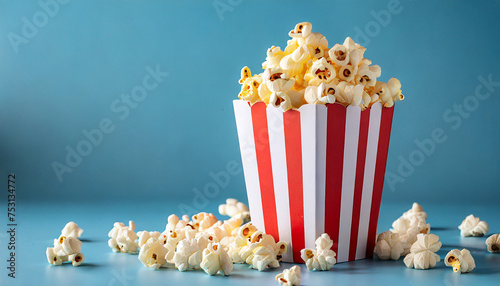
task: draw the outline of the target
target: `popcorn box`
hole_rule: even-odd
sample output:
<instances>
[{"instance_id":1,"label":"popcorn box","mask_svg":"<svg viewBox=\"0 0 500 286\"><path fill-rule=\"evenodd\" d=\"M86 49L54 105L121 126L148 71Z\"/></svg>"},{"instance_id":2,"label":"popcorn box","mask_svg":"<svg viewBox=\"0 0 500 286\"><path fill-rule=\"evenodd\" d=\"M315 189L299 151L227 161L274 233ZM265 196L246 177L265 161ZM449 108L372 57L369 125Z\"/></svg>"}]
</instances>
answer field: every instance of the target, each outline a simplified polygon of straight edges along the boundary
<instances>
[{"instance_id":1,"label":"popcorn box","mask_svg":"<svg viewBox=\"0 0 500 286\"><path fill-rule=\"evenodd\" d=\"M324 105L308 104L302 106L297 110L289 110L285 112L279 107L266 106L262 101L251 106L247 101L233 100L242 161L252 222L257 228L271 235L278 241L283 241L289 244L288 252L283 255L283 261L287 262L304 263L300 256L300 251L305 248L315 248L315 240L323 233L327 232L335 244L332 248L337 254L337 261L342 262L372 257L375 244L377 227L394 107L384 109L379 102L362 112L359 106L345 107L337 103Z\"/></svg>"}]
</instances>

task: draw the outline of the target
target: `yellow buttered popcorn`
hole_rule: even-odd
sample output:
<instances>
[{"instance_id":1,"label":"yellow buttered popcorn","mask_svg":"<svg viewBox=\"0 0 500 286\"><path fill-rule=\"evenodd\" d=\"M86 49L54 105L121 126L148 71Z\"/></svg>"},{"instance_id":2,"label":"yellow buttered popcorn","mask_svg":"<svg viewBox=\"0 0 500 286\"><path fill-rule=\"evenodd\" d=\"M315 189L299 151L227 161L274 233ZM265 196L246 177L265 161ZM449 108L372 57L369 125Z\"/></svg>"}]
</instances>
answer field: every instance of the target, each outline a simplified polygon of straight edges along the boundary
<instances>
[{"instance_id":1,"label":"yellow buttered popcorn","mask_svg":"<svg viewBox=\"0 0 500 286\"><path fill-rule=\"evenodd\" d=\"M239 81L242 85L241 90L238 96L242 100L250 102L252 104L256 103L259 99L258 88L262 81L261 75L256 75L252 76L249 67L244 67L241 72L241 78Z\"/></svg>"},{"instance_id":2,"label":"yellow buttered popcorn","mask_svg":"<svg viewBox=\"0 0 500 286\"><path fill-rule=\"evenodd\" d=\"M277 46L273 46L267 50L266 60L262 64L264 73L252 75L248 67L243 67L240 82L243 86L238 98L252 104L260 102L287 110L300 108L303 104L330 104L337 102L345 106L360 106L362 110L369 108L376 102L381 102L383 106L388 108L393 106L395 101L399 101L404 99L401 89L401 83L393 77L386 83L377 80L381 75L381 68L377 65L372 65L372 61L364 57L366 48L354 42L350 37L346 38L342 44L336 44L329 48L328 41L324 35L312 31L312 24L308 22L297 23L289 33L290 38L284 50ZM317 88L322 83L331 86Z\"/></svg>"}]
</instances>

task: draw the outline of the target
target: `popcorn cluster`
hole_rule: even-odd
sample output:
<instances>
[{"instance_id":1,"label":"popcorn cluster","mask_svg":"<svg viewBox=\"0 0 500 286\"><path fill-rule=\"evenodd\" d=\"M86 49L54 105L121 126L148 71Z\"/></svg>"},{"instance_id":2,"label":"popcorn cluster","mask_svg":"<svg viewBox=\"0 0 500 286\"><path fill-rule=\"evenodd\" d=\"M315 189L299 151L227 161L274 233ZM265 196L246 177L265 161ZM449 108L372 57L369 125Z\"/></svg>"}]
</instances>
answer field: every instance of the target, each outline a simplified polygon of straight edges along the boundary
<instances>
[{"instance_id":1,"label":"popcorn cluster","mask_svg":"<svg viewBox=\"0 0 500 286\"><path fill-rule=\"evenodd\" d=\"M301 281L301 271L299 266L295 265L289 269L286 269L275 277L276 281L281 285L288 286L296 286L300 285Z\"/></svg>"},{"instance_id":2,"label":"popcorn cluster","mask_svg":"<svg viewBox=\"0 0 500 286\"><path fill-rule=\"evenodd\" d=\"M485 221L481 221L478 217L475 217L471 214L465 218L458 228L461 230L460 234L465 237L472 236L476 237L480 236L484 236L489 231L489 227L487 223Z\"/></svg>"},{"instance_id":3,"label":"popcorn cluster","mask_svg":"<svg viewBox=\"0 0 500 286\"><path fill-rule=\"evenodd\" d=\"M333 242L330 238L328 234L324 233L315 241L316 250L306 248L301 250L301 257L305 262L308 270L310 271L314 270L321 271L327 271L331 269L336 263L336 253L330 248L333 246Z\"/></svg>"},{"instance_id":4,"label":"popcorn cluster","mask_svg":"<svg viewBox=\"0 0 500 286\"><path fill-rule=\"evenodd\" d=\"M249 218L248 209L244 204L230 198L222 208L223 212L234 217L223 222L218 220L213 214L204 212L199 213L189 218L186 214L181 219L173 214L168 217L168 222L163 232L153 231L140 231L136 235L134 222L130 221L128 227L118 221L109 233L110 239L108 243L113 251L120 252L136 253L140 247L139 259L147 268L158 269L162 267L174 267L181 271L196 270L201 269L210 275L220 274L225 276L230 274L233 268L233 263L247 263L253 268L262 271L270 267L277 268L281 259L281 255L287 251L287 244L283 242L276 243L273 237L258 230L250 222L243 225L243 219Z\"/></svg>"},{"instance_id":5,"label":"popcorn cluster","mask_svg":"<svg viewBox=\"0 0 500 286\"><path fill-rule=\"evenodd\" d=\"M446 256L445 261L445 265L453 267L453 271L460 274L465 273L472 271L476 267L475 262L469 250L465 249L460 250L456 249L452 249Z\"/></svg>"},{"instance_id":6,"label":"popcorn cluster","mask_svg":"<svg viewBox=\"0 0 500 286\"><path fill-rule=\"evenodd\" d=\"M347 37L342 45L336 44L328 49L328 41L322 34L313 32L311 23L303 22L296 25L289 33L290 38L284 51L279 47L273 46L267 50L266 60L262 65L264 73L252 75L248 66L242 69L239 82L242 86L239 98L252 104L259 102L264 102L268 105L279 106L284 110L297 109L304 104L326 104L338 102L346 106L351 105L360 106L363 110L380 101L384 107L390 107L397 101L404 99L399 80L392 78L386 83L377 80L381 75L381 68L377 65L372 65L371 61L363 56L366 49Z\"/></svg>"},{"instance_id":7,"label":"popcorn cluster","mask_svg":"<svg viewBox=\"0 0 500 286\"><path fill-rule=\"evenodd\" d=\"M436 252L440 249L442 245L439 241L439 236L432 234L417 234L417 241L411 246L410 253L406 255L404 259L404 263L408 268L423 269L427 269L435 267L436 263L440 261L440 256Z\"/></svg>"},{"instance_id":8,"label":"popcorn cluster","mask_svg":"<svg viewBox=\"0 0 500 286\"><path fill-rule=\"evenodd\" d=\"M60 265L64 262L71 262L73 266L79 266L84 262L85 258L81 251L82 242L78 239L81 235L83 233L83 229L79 228L77 224L73 222L70 222L65 225L58 239L54 239L54 248L48 247L46 250L46 256L49 264L56 265Z\"/></svg>"},{"instance_id":9,"label":"popcorn cluster","mask_svg":"<svg viewBox=\"0 0 500 286\"><path fill-rule=\"evenodd\" d=\"M407 255L410 251L411 246L417 241L417 234L430 234L430 224L426 222L428 215L423 210L422 206L417 203L413 203L412 208L406 212L394 222L393 222L391 230L382 233L378 235L375 247L374 252L381 260L389 260L387 259L398 260L402 256Z\"/></svg>"}]
</instances>

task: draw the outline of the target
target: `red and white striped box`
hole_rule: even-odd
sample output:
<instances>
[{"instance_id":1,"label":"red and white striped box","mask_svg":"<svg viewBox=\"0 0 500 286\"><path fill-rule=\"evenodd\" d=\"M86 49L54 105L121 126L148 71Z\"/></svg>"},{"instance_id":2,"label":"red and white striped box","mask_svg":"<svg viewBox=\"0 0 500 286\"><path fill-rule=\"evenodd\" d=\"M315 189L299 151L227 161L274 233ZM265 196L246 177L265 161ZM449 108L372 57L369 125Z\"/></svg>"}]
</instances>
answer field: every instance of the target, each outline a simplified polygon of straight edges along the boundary
<instances>
[{"instance_id":1,"label":"red and white striped box","mask_svg":"<svg viewBox=\"0 0 500 286\"><path fill-rule=\"evenodd\" d=\"M297 110L284 111L280 108L268 107L262 101L251 106L246 102L235 99L234 107L244 173L252 222L257 228L271 234L275 239L289 243L289 250L283 257L283 261L288 262L303 263L299 252L304 248L314 248L316 238L326 231L334 242L332 249L337 253L337 261L341 262L372 257L376 238L376 233L394 108L382 108L380 102L363 111L357 106L345 107L339 104L320 105L308 104L304 105Z\"/></svg>"}]
</instances>

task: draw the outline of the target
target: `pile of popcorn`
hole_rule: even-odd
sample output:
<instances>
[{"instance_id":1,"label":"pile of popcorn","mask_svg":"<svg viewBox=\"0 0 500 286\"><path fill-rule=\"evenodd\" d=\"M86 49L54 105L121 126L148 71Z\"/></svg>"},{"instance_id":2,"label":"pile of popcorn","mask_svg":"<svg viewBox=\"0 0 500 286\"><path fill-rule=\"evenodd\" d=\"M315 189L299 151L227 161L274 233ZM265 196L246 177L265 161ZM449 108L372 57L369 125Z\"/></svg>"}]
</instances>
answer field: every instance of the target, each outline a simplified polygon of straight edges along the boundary
<instances>
[{"instance_id":1,"label":"pile of popcorn","mask_svg":"<svg viewBox=\"0 0 500 286\"><path fill-rule=\"evenodd\" d=\"M56 265L62 265L63 262L71 262L73 266L78 266L83 263L85 258L81 251L82 242L78 238L83 234L83 229L79 228L77 224L73 222L68 222L65 226L61 232L61 234L58 239L54 239L54 248L48 247L46 250L46 256L49 264Z\"/></svg>"},{"instance_id":2,"label":"pile of popcorn","mask_svg":"<svg viewBox=\"0 0 500 286\"><path fill-rule=\"evenodd\" d=\"M377 65L372 65L371 61L363 56L366 49L347 37L342 45L336 44L328 49L328 41L322 34L313 32L311 23L303 22L296 25L289 33L290 38L285 49L273 46L268 49L266 60L262 65L264 72L252 75L248 66L242 69L239 82L242 86L239 98L252 104L259 102L281 107L285 111L291 109L297 109L304 104L328 104L336 102L346 105L360 106L362 110L370 107L377 102L381 102L384 107L390 107L397 101L404 99L399 80L391 78L387 83L377 80L381 75L381 68Z\"/></svg>"},{"instance_id":3,"label":"pile of popcorn","mask_svg":"<svg viewBox=\"0 0 500 286\"><path fill-rule=\"evenodd\" d=\"M117 221L108 235L110 237L108 244L114 252L135 253L139 250L139 260L147 267L154 269L165 267L176 268L180 271L196 270L201 269L210 275L220 274L225 276L230 274L233 268L233 263L247 263L253 268L262 271L268 268L277 268L281 259L281 255L287 251L287 244L283 242L276 242L273 237L258 230L250 223L242 224L250 218L248 207L234 199L228 199L225 204L219 207L221 214L233 216L225 221L220 221L211 213L202 212L194 215L190 218L185 214L181 219L173 213L168 218L168 222L163 232L153 231L141 231L135 234L135 224L130 220L128 227Z\"/></svg>"}]
</instances>

